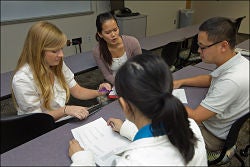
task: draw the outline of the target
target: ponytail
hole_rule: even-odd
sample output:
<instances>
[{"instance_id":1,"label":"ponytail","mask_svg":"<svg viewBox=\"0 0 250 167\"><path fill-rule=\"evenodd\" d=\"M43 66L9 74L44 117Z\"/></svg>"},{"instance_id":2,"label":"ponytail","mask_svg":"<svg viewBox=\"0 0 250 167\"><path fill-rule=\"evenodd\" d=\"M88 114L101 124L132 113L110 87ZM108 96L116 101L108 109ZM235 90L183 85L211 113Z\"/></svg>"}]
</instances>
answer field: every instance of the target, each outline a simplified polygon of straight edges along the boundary
<instances>
[{"instance_id":1,"label":"ponytail","mask_svg":"<svg viewBox=\"0 0 250 167\"><path fill-rule=\"evenodd\" d=\"M190 127L187 112L181 101L172 95L173 83L172 75L166 63L160 56L147 54L141 54L130 58L118 71L115 77L115 83L116 91L118 95L132 104L144 115L152 121L152 130L153 136L158 136L167 135L171 144L177 148L182 156L186 164L193 158L195 150L195 146L197 139Z\"/></svg>"},{"instance_id":2,"label":"ponytail","mask_svg":"<svg viewBox=\"0 0 250 167\"><path fill-rule=\"evenodd\" d=\"M195 150L194 149L195 144L197 140L197 139L194 135L194 134L189 125L188 115L186 110L184 106L179 99L178 99L170 93L164 93L160 99L161 103L159 104L162 104L161 109L158 109L159 113L160 114L155 114L156 117L152 119L152 126L154 134L154 136L156 136L160 135L159 132L165 132L165 133L168 137L170 142L177 148L183 157L186 163L187 163L193 158Z\"/></svg>"}]
</instances>

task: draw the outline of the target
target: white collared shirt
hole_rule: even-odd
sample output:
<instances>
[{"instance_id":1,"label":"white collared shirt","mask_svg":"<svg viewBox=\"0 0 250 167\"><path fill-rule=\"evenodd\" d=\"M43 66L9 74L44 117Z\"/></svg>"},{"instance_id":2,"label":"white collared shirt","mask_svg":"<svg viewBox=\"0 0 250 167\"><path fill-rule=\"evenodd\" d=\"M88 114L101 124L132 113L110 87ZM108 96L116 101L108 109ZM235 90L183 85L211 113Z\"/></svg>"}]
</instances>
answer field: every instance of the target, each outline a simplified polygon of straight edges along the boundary
<instances>
[{"instance_id":1,"label":"white collared shirt","mask_svg":"<svg viewBox=\"0 0 250 167\"><path fill-rule=\"evenodd\" d=\"M40 99L40 93L38 88L35 83L34 78L29 65L27 64L26 64L22 67L21 67L19 71L17 71L13 78L12 85L13 90L15 95L16 101L18 105L17 111L18 115L20 115L30 113L37 113L48 112L47 110L42 107L42 100L44 99ZM51 102L51 106L53 110L55 110L61 107L65 106L66 100L66 94L65 90L61 87L57 79L57 77L55 77L54 84L53 88L54 96ZM70 89L71 88L73 87L77 84L74 78L74 75L68 67L67 67L64 62L62 68L65 79ZM65 119L65 116L63 119L59 119L58 121Z\"/></svg>"}]
</instances>

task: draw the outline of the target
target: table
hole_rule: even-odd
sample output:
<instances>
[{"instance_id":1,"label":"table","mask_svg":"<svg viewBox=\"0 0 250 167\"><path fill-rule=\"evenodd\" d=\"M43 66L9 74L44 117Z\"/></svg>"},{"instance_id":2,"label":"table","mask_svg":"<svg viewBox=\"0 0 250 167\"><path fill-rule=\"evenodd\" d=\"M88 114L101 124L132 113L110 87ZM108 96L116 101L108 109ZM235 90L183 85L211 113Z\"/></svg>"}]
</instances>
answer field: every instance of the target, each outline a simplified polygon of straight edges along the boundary
<instances>
[{"instance_id":1,"label":"table","mask_svg":"<svg viewBox=\"0 0 250 167\"><path fill-rule=\"evenodd\" d=\"M210 64L203 62L199 62L201 63L198 63L194 65L193 66L203 69L211 71L215 70L217 67L215 64Z\"/></svg>"},{"instance_id":2,"label":"table","mask_svg":"<svg viewBox=\"0 0 250 167\"><path fill-rule=\"evenodd\" d=\"M97 68L97 65L93 56L92 55L92 51L88 51L86 52L85 52L69 56L65 57L64 60L66 64L71 70L75 75L77 75L84 72Z\"/></svg>"},{"instance_id":3,"label":"table","mask_svg":"<svg viewBox=\"0 0 250 167\"><path fill-rule=\"evenodd\" d=\"M250 49L250 47L249 43L250 43L249 40L250 42L250 39L248 39L242 42L237 45L236 44L236 48L246 49L246 50L250 50L249 47Z\"/></svg>"},{"instance_id":4,"label":"table","mask_svg":"<svg viewBox=\"0 0 250 167\"><path fill-rule=\"evenodd\" d=\"M186 105L194 109L195 108L199 105L202 99L204 99L208 90L208 88L205 88L193 87L184 86L180 88L183 88L185 91L188 103ZM180 70L173 73L173 78L174 80L186 78L193 77L199 75L206 74L210 74L211 72L211 71L203 69L189 65L181 69Z\"/></svg>"},{"instance_id":5,"label":"table","mask_svg":"<svg viewBox=\"0 0 250 167\"><path fill-rule=\"evenodd\" d=\"M42 166L69 166L71 162L70 158L68 156L68 150L69 142L73 137L71 130L72 129L95 120L102 116L106 121L110 116L119 118L124 119L122 111L118 101L114 101L108 105L103 107L100 111L90 116L86 119L82 121L68 123L45 134L13 149L1 155L1 166L33 166L37 165Z\"/></svg>"},{"instance_id":6,"label":"table","mask_svg":"<svg viewBox=\"0 0 250 167\"><path fill-rule=\"evenodd\" d=\"M5 99L10 97L11 93L11 87L12 79L14 72L15 71L8 71L10 72L2 73L1 74L1 90L0 95L1 93L1 99Z\"/></svg>"},{"instance_id":7,"label":"table","mask_svg":"<svg viewBox=\"0 0 250 167\"><path fill-rule=\"evenodd\" d=\"M117 100L105 106L99 111L82 121L68 123L41 136L32 140L9 151L1 155L1 166L33 166L37 165L42 166L69 166L71 162L70 158L68 156L68 150L69 142L73 137L71 130L72 129L95 120L102 116L106 120L110 117L114 117L122 119L125 119L121 108ZM187 97L188 102L188 106L192 107L196 107L204 97L207 91L207 88L184 87ZM208 74L210 71L191 66L188 66L174 73L173 76L176 79L202 74Z\"/></svg>"},{"instance_id":8,"label":"table","mask_svg":"<svg viewBox=\"0 0 250 167\"><path fill-rule=\"evenodd\" d=\"M147 37L140 38L138 39L142 49L149 50L151 50L159 48L171 42L176 41L183 40L191 37L198 33L199 24L197 25L193 25L177 29L167 32L151 36Z\"/></svg>"}]
</instances>

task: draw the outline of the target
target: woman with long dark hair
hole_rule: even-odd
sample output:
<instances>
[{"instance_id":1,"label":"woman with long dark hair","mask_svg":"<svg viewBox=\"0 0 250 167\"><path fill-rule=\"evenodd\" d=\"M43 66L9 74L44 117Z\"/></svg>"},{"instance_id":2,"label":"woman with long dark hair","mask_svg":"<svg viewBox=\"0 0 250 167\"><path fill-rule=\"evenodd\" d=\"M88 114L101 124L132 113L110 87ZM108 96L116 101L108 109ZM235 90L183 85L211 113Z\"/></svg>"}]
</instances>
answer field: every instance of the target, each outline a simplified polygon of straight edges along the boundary
<instances>
[{"instance_id":1,"label":"woman with long dark hair","mask_svg":"<svg viewBox=\"0 0 250 167\"><path fill-rule=\"evenodd\" d=\"M207 166L207 158L204 141L199 128L195 121L189 118L184 106L179 99L172 95L173 83L171 72L161 57L154 55L138 55L128 60L118 71L115 78L115 84L120 103L127 120L123 122L121 119L111 118L106 123L111 126L113 130L118 132L132 141L125 149L119 152L118 157L114 163L118 166L156 166L160 165L167 166ZM75 139L70 142L69 153L73 160L73 165L87 165L94 164L89 161L93 158L88 150L88 159L84 150ZM80 152L77 154L73 153Z\"/></svg>"},{"instance_id":2,"label":"woman with long dark hair","mask_svg":"<svg viewBox=\"0 0 250 167\"><path fill-rule=\"evenodd\" d=\"M135 37L124 35L120 35L120 33L116 18L110 13L102 13L97 16L96 21L96 29L97 27L96 39L98 42L97 46L93 48L93 55L95 59L98 66L102 72L104 76L105 79L112 84L114 84L114 81L115 75L118 69L131 57L142 53L140 45L138 41Z\"/></svg>"}]
</instances>

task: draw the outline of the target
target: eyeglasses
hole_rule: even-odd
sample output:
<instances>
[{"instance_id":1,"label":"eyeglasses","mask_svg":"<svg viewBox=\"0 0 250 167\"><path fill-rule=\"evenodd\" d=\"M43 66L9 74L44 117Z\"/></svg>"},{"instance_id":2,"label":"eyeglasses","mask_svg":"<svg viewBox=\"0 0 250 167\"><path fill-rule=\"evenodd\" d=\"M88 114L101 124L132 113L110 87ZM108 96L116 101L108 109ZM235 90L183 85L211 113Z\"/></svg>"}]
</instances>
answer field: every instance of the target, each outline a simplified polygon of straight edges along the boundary
<instances>
[{"instance_id":1,"label":"eyeglasses","mask_svg":"<svg viewBox=\"0 0 250 167\"><path fill-rule=\"evenodd\" d=\"M218 41L220 42L216 42L210 45L202 47L198 44L199 48L203 51L203 50L215 45L224 41Z\"/></svg>"}]
</instances>

